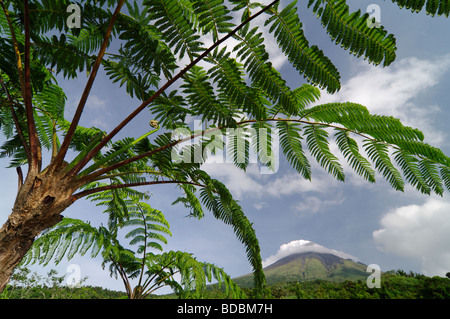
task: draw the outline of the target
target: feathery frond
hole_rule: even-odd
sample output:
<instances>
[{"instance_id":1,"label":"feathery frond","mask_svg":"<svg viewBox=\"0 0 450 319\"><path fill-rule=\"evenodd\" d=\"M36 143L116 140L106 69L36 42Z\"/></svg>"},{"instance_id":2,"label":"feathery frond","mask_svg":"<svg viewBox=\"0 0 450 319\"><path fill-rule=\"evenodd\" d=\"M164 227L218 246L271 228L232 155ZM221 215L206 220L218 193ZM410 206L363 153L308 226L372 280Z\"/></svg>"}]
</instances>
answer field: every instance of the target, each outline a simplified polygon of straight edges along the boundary
<instances>
[{"instance_id":1,"label":"feathery frond","mask_svg":"<svg viewBox=\"0 0 450 319\"><path fill-rule=\"evenodd\" d=\"M433 16L435 15L448 17L450 13L450 1L448 0L392 0L392 2L397 4L401 8L409 9L413 12L421 12L424 8L427 14Z\"/></svg>"},{"instance_id":2,"label":"feathery frond","mask_svg":"<svg viewBox=\"0 0 450 319\"><path fill-rule=\"evenodd\" d=\"M255 287L260 291L265 285L265 278L262 266L259 244L251 223L249 221L238 204L223 184L216 180L210 178L209 183L210 187L202 188L200 196L201 200L207 209L208 208L216 218L224 222L224 223L232 226L237 237L245 246L248 259L253 268L255 283Z\"/></svg>"},{"instance_id":3,"label":"feathery frond","mask_svg":"<svg viewBox=\"0 0 450 319\"><path fill-rule=\"evenodd\" d=\"M173 50L174 54L179 54L180 59L182 59L186 53L191 61L198 56L200 52L204 50L202 44L199 40L200 36L195 32L196 26L184 13L179 3L181 1L167 0L149 0L142 3L148 8L148 12L155 25L160 31L165 40Z\"/></svg>"},{"instance_id":4,"label":"feathery frond","mask_svg":"<svg viewBox=\"0 0 450 319\"><path fill-rule=\"evenodd\" d=\"M278 103L287 114L297 114L298 110L298 106L294 95L279 72L274 68L269 60L269 56L265 49L263 42L264 38L256 27L248 31L241 30L235 37L239 42L232 50L236 52L237 56L243 63L248 75L250 76L254 84L261 88L265 94L274 104Z\"/></svg>"},{"instance_id":5,"label":"feathery frond","mask_svg":"<svg viewBox=\"0 0 450 319\"><path fill-rule=\"evenodd\" d=\"M321 23L325 27L331 38L337 44L339 44L351 53L358 57L362 56L370 62L376 65L383 63L384 66L391 64L394 60L396 56L396 42L394 36L386 31L382 26L374 28L368 25L369 13L361 14L360 10L350 13L348 6L345 0L310 0L307 7L312 7L313 12L321 19Z\"/></svg>"},{"instance_id":6,"label":"feathery frond","mask_svg":"<svg viewBox=\"0 0 450 319\"><path fill-rule=\"evenodd\" d=\"M293 65L300 73L304 74L307 79L310 83L328 91L330 93L334 93L340 89L340 76L338 71L332 63L317 46L310 46L308 41L304 35L301 22L296 12L296 7L297 1L293 1L280 12L277 12L276 8L272 7L269 11L272 16L265 23L265 25L272 24L269 31L274 33L280 47Z\"/></svg>"},{"instance_id":7,"label":"feathery frond","mask_svg":"<svg viewBox=\"0 0 450 319\"><path fill-rule=\"evenodd\" d=\"M365 142L364 146L367 153L369 157L374 163L375 167L386 179L393 188L397 190L404 191L404 182L399 171L395 167L392 162L389 156L388 151L388 146L383 143L370 140Z\"/></svg>"},{"instance_id":8,"label":"feathery frond","mask_svg":"<svg viewBox=\"0 0 450 319\"><path fill-rule=\"evenodd\" d=\"M352 168L360 175L370 182L375 182L375 173L371 166L370 162L364 157L360 154L357 142L348 135L350 135L348 131L338 130L335 135L336 137L336 143L342 153L349 163Z\"/></svg>"},{"instance_id":9,"label":"feathery frond","mask_svg":"<svg viewBox=\"0 0 450 319\"><path fill-rule=\"evenodd\" d=\"M311 153L316 159L320 165L324 168L331 174L340 181L345 181L345 175L341 166L336 156L330 151L329 147L329 143L327 139L329 135L325 129L319 125L306 125L304 132L306 136L306 143Z\"/></svg>"},{"instance_id":10,"label":"feathery frond","mask_svg":"<svg viewBox=\"0 0 450 319\"><path fill-rule=\"evenodd\" d=\"M289 162L297 172L301 174L305 179L311 180L311 167L309 161L306 156L303 149L302 143L302 139L301 129L299 124L293 123L286 121L280 121L276 123L280 133L280 144L283 152L286 156Z\"/></svg>"}]
</instances>

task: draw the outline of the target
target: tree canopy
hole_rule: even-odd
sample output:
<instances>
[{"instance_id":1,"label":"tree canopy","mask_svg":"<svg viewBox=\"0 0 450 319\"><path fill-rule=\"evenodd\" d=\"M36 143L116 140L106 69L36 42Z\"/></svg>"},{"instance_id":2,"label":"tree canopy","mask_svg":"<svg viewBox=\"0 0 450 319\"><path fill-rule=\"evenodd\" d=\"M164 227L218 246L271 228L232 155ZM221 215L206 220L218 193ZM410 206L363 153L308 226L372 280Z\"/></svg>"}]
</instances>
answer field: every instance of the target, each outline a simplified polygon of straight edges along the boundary
<instances>
[{"instance_id":1,"label":"tree canopy","mask_svg":"<svg viewBox=\"0 0 450 319\"><path fill-rule=\"evenodd\" d=\"M208 175L202 168L205 151L223 147L215 137L227 134L231 142L228 149L238 167L247 169L251 152L255 152L261 164L271 168L274 152L270 134L278 129L281 150L295 170L306 179L311 179L310 154L326 171L340 181L346 180L343 167L330 148L332 136L351 167L368 182L375 182L376 172L380 173L394 189L402 191L407 181L422 193L442 195L445 189L450 189L450 160L440 150L426 143L420 130L405 126L396 118L370 113L365 106L352 102L309 106L320 97L320 88L332 94L341 88L339 71L319 47L310 45L297 12L296 1L285 3L276 0L267 4L240 0L147 0L142 2L119 0L79 1L82 11L82 28L69 28L67 22L69 1L12 1L0 0L2 10L0 14L0 126L6 140L1 146L0 156L10 158L11 167L16 167L19 178L19 191L13 213L0 231L0 252L8 247L15 234L30 244L41 231L61 221L60 213L78 199L104 191L170 183L177 185L184 195L176 200L189 209L192 216L201 218L207 209L218 219L232 226L237 238L245 245L247 257L253 268L257 289L265 286L258 241L251 223L224 184ZM308 6L330 36L331 41L371 64L387 67L395 60L396 38L382 27L371 27L368 13L350 12L345 0L310 0ZM129 95L138 99L141 103L110 132L78 125L100 66L104 69L110 80L124 88ZM261 28L266 28L293 67L309 83L290 88L282 74L272 66ZM72 120L64 118L65 94L58 85L55 74L70 80L85 72L89 73L86 86ZM428 14L449 16L450 8L449 0L408 1L394 0L392 4L416 12L425 10ZM117 138L118 133L144 110L150 110L153 116L148 133L140 137ZM208 125L201 133L189 128L188 117L201 120ZM256 17L265 17L264 27L254 23ZM198 138L198 143L184 146L183 142L189 141ZM21 166L29 167L25 177ZM180 137L172 132L188 132ZM173 151L176 146L183 146L177 153ZM36 218L44 222L36 226ZM76 154L72 159L69 150Z\"/></svg>"}]
</instances>

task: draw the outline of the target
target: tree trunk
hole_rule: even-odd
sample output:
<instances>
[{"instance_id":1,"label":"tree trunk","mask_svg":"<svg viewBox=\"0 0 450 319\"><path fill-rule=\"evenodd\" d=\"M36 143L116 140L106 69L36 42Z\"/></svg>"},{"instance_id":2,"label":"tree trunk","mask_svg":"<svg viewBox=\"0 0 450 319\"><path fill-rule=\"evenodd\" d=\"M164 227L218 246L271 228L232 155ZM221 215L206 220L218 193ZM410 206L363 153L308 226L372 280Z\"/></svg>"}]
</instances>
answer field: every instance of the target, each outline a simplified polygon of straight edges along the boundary
<instances>
[{"instance_id":1,"label":"tree trunk","mask_svg":"<svg viewBox=\"0 0 450 319\"><path fill-rule=\"evenodd\" d=\"M0 293L4 290L15 268L23 258L32 245L36 236L38 236L42 231L55 225L62 219L61 213L74 202L73 191L73 187L69 187L70 183L65 181L61 178L63 173L49 173L49 171L35 175L29 174L23 185L20 185L16 200L13 209L6 222L0 230Z\"/></svg>"}]
</instances>

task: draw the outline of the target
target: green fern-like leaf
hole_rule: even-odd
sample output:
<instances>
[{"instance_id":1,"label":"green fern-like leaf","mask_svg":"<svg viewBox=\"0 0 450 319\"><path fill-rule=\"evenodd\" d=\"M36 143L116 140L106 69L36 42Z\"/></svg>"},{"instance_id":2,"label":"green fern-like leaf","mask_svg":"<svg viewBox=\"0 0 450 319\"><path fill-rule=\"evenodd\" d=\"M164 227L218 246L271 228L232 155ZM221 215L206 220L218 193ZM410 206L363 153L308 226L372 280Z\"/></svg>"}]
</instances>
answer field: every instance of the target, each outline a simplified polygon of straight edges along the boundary
<instances>
[{"instance_id":1,"label":"green fern-like leaf","mask_svg":"<svg viewBox=\"0 0 450 319\"><path fill-rule=\"evenodd\" d=\"M275 172L277 169L278 155L276 152L272 138L274 131L272 125L265 121L257 121L250 127L252 139L251 140L253 152L257 155L258 162L270 171Z\"/></svg>"},{"instance_id":2,"label":"green fern-like leaf","mask_svg":"<svg viewBox=\"0 0 450 319\"><path fill-rule=\"evenodd\" d=\"M345 0L310 0L308 6L313 8L313 12L321 19L321 23L326 29L332 39L335 43L340 45L358 57L362 56L370 62L376 65L382 63L386 66L392 63L396 56L396 42L393 35L386 32L383 27L370 27L367 22L369 17L368 13L361 15L360 10L349 14L349 9Z\"/></svg>"},{"instance_id":3,"label":"green fern-like leaf","mask_svg":"<svg viewBox=\"0 0 450 319\"><path fill-rule=\"evenodd\" d=\"M210 179L209 181L209 187L202 189L200 196L201 199L206 208L210 210L216 218L227 224L232 226L238 239L245 245L248 260L252 266L255 280L255 286L260 292L265 286L265 276L263 271L260 253L259 243L254 231L252 225L247 218L238 204L233 198L225 186L221 183L219 181Z\"/></svg>"},{"instance_id":4,"label":"green fern-like leaf","mask_svg":"<svg viewBox=\"0 0 450 319\"><path fill-rule=\"evenodd\" d=\"M210 33L213 35L213 41L218 41L220 34L226 33L230 32L234 24L230 22L232 20L232 16L229 15L229 11L225 5L223 0L213 0L209 1L201 0L197 0L193 2L193 7L194 11L198 18L199 22L199 27L202 31L204 35Z\"/></svg>"},{"instance_id":5,"label":"green fern-like leaf","mask_svg":"<svg viewBox=\"0 0 450 319\"><path fill-rule=\"evenodd\" d=\"M336 143L338 147L352 168L360 175L370 182L375 182L375 173L371 166L370 162L360 154L357 142L349 136L349 132L344 130L338 130L335 135L336 139Z\"/></svg>"},{"instance_id":6,"label":"green fern-like leaf","mask_svg":"<svg viewBox=\"0 0 450 319\"><path fill-rule=\"evenodd\" d=\"M407 152L403 150L396 150L394 153L395 159L399 166L402 170L405 177L407 181L419 191L425 194L430 194L431 189L421 172L418 165L419 160L415 157Z\"/></svg>"},{"instance_id":7,"label":"green fern-like leaf","mask_svg":"<svg viewBox=\"0 0 450 319\"><path fill-rule=\"evenodd\" d=\"M297 114L299 111L299 106L294 95L278 71L274 69L272 65L269 61L269 56L264 47L262 34L258 32L258 28L253 28L247 32L242 30L234 37L240 42L232 49L236 52L237 56L243 63L248 75L251 77L254 85L259 87L272 102L273 104L277 104L288 114Z\"/></svg>"},{"instance_id":8,"label":"green fern-like leaf","mask_svg":"<svg viewBox=\"0 0 450 319\"><path fill-rule=\"evenodd\" d=\"M229 155L233 160L234 164L238 167L244 170L248 167L249 163L250 149L250 140L251 136L249 136L248 131L241 127L237 128L229 131L227 135L228 142L227 145L227 150Z\"/></svg>"},{"instance_id":9,"label":"green fern-like leaf","mask_svg":"<svg viewBox=\"0 0 450 319\"><path fill-rule=\"evenodd\" d=\"M370 140L365 142L364 146L367 153L369 157L374 163L375 167L386 179L394 189L402 191L404 190L404 182L399 171L395 167L391 161L388 151L388 146L384 143Z\"/></svg>"},{"instance_id":10,"label":"green fern-like leaf","mask_svg":"<svg viewBox=\"0 0 450 319\"><path fill-rule=\"evenodd\" d=\"M167 78L172 77L173 71L178 68L174 54L164 40L163 36L159 30L151 22L151 15L144 10L141 10L135 1L134 6L127 5L130 16L122 14L118 16L117 27L119 33L120 31L119 39L125 41L123 48L119 50L118 62L128 66L136 73L145 73L149 70L157 76L161 77L162 75Z\"/></svg>"},{"instance_id":11,"label":"green fern-like leaf","mask_svg":"<svg viewBox=\"0 0 450 319\"><path fill-rule=\"evenodd\" d=\"M340 76L338 71L332 63L317 46L310 46L303 32L300 20L296 12L297 10L296 6L297 2L293 1L279 13L273 6L269 11L272 17L266 21L266 25L272 24L270 31L274 33L280 47L286 55L295 68L301 73L313 84L325 89L330 93L337 92L340 88Z\"/></svg>"},{"instance_id":12,"label":"green fern-like leaf","mask_svg":"<svg viewBox=\"0 0 450 319\"><path fill-rule=\"evenodd\" d=\"M193 67L188 74L184 77L183 92L187 94L187 98L191 106L191 112L195 115L202 116L202 121L213 121L216 125L223 126L231 125L236 122L233 117L233 110L231 109L217 97L211 84L209 76L204 68L198 67Z\"/></svg>"},{"instance_id":13,"label":"green fern-like leaf","mask_svg":"<svg viewBox=\"0 0 450 319\"><path fill-rule=\"evenodd\" d=\"M262 119L266 117L266 107L260 98L259 93L256 89L248 86L244 80L245 76L243 65L230 57L230 52L227 52L225 47L221 50L216 50L204 60L214 65L208 70L212 81L217 85L220 92L224 95L235 105L244 112L258 119Z\"/></svg>"},{"instance_id":14,"label":"green fern-like leaf","mask_svg":"<svg viewBox=\"0 0 450 319\"><path fill-rule=\"evenodd\" d=\"M448 0L392 0L392 2L397 4L401 8L409 9L413 12L419 12L425 9L426 13L432 16L436 15L440 16L443 15L446 17L448 17L450 13L450 1Z\"/></svg>"},{"instance_id":15,"label":"green fern-like leaf","mask_svg":"<svg viewBox=\"0 0 450 319\"><path fill-rule=\"evenodd\" d=\"M439 173L439 166L435 163L427 159L423 159L419 162L418 167L423 177L427 183L433 190L436 194L442 195L444 191L443 184L442 180Z\"/></svg>"},{"instance_id":16,"label":"green fern-like leaf","mask_svg":"<svg viewBox=\"0 0 450 319\"><path fill-rule=\"evenodd\" d=\"M162 0L150 0L143 3L148 8L148 12L155 25L163 35L168 44L173 50L174 54L179 54L180 58L183 58L186 53L191 61L198 56L200 52L204 50L202 44L199 40L200 36L194 32L196 28L192 21L186 16L182 9L183 8L178 1Z\"/></svg>"},{"instance_id":17,"label":"green fern-like leaf","mask_svg":"<svg viewBox=\"0 0 450 319\"><path fill-rule=\"evenodd\" d=\"M307 125L304 131L306 136L306 143L311 153L316 159L320 165L336 178L341 181L345 181L345 175L341 166L336 156L329 150L328 132L318 125Z\"/></svg>"},{"instance_id":18,"label":"green fern-like leaf","mask_svg":"<svg viewBox=\"0 0 450 319\"><path fill-rule=\"evenodd\" d=\"M292 123L285 121L281 121L277 123L277 128L279 129L280 137L280 144L282 148L283 153L286 155L287 159L297 172L299 172L305 179L311 180L311 167L309 161L306 156L304 152L302 144L301 129L298 124Z\"/></svg>"},{"instance_id":19,"label":"green fern-like leaf","mask_svg":"<svg viewBox=\"0 0 450 319\"><path fill-rule=\"evenodd\" d=\"M100 251L97 247L102 246L108 246L110 238L106 236L104 230L95 228L88 223L77 219L65 218L53 228L49 230L35 240L32 247L25 256L21 263L25 265L36 262L40 264L47 265L52 259L57 265L65 256L70 260L78 252L83 255L91 248L91 257L96 257Z\"/></svg>"}]
</instances>

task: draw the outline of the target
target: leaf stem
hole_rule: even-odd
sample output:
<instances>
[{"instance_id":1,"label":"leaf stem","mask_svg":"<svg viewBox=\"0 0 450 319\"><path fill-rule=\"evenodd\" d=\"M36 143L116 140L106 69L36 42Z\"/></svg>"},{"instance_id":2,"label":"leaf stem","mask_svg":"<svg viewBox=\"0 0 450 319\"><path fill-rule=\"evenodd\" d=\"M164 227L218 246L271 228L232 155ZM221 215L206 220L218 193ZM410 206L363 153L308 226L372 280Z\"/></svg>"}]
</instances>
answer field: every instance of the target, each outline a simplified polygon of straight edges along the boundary
<instances>
[{"instance_id":1,"label":"leaf stem","mask_svg":"<svg viewBox=\"0 0 450 319\"><path fill-rule=\"evenodd\" d=\"M109 42L113 27L117 17L124 3L124 0L120 0L112 16L105 34L103 41L96 59L90 73L89 78L86 85L82 95L70 126L64 139L57 156L56 157L53 162L54 168L58 167L62 162L68 150L74 135L82 114L95 79L102 60Z\"/></svg>"},{"instance_id":2,"label":"leaf stem","mask_svg":"<svg viewBox=\"0 0 450 319\"><path fill-rule=\"evenodd\" d=\"M24 80L24 100L25 104L29 139L30 160L29 165L29 172L38 173L41 169L41 163L42 157L40 144L34 119L32 100L31 76L30 61L30 17L28 0L24 0L24 17L25 39L25 46L24 50L25 54L24 61L24 70L25 72L23 82Z\"/></svg>"},{"instance_id":3,"label":"leaf stem","mask_svg":"<svg viewBox=\"0 0 450 319\"><path fill-rule=\"evenodd\" d=\"M122 184L113 184L96 188L91 189L74 194L73 197L76 199L74 200L79 199L85 196L100 192L107 190L117 189L124 188L140 186L152 185L161 184L187 184L202 187L206 187L206 186L198 183L186 181L180 181L174 180L172 181L153 181L141 182Z\"/></svg>"},{"instance_id":4,"label":"leaf stem","mask_svg":"<svg viewBox=\"0 0 450 319\"><path fill-rule=\"evenodd\" d=\"M145 101L131 113L108 134L93 150L68 173L68 176L75 175L121 130L146 107L158 97L175 82L183 76L188 71L198 63L217 47L235 34L242 28L267 10L281 0L274 0L274 1L252 16L247 19L225 36L212 45L176 75L172 78L149 98Z\"/></svg>"}]
</instances>

